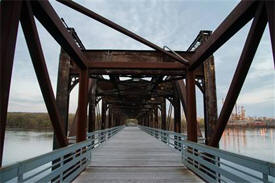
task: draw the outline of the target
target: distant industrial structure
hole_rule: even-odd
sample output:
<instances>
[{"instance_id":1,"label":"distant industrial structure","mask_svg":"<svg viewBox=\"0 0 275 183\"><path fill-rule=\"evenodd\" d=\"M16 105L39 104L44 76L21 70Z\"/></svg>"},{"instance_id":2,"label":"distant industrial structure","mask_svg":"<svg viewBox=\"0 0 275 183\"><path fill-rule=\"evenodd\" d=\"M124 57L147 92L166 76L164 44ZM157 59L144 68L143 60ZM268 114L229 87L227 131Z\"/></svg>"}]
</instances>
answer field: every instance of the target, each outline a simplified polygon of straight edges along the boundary
<instances>
[{"instance_id":1,"label":"distant industrial structure","mask_svg":"<svg viewBox=\"0 0 275 183\"><path fill-rule=\"evenodd\" d=\"M235 105L235 112L232 112L231 117L230 115L230 120L244 120L248 119L246 117L246 111L244 107L245 106L240 106L236 104Z\"/></svg>"},{"instance_id":2,"label":"distant industrial structure","mask_svg":"<svg viewBox=\"0 0 275 183\"><path fill-rule=\"evenodd\" d=\"M241 106L237 104L237 101L234 107L234 111L233 109L232 112L230 116L229 121L243 120L247 120L248 118L246 116L246 111L244 106ZM224 99L222 99L222 106L224 103Z\"/></svg>"}]
</instances>

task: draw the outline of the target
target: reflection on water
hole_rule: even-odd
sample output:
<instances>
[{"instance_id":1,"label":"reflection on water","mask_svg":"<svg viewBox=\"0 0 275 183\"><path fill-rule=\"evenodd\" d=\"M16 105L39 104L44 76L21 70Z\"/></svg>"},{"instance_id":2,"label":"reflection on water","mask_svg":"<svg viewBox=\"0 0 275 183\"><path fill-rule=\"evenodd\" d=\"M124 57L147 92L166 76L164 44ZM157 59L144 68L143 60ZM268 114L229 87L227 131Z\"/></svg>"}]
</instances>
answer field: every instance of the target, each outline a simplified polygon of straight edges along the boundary
<instances>
[{"instance_id":1,"label":"reflection on water","mask_svg":"<svg viewBox=\"0 0 275 183\"><path fill-rule=\"evenodd\" d=\"M264 128L254 129L232 128L227 128L224 132L222 138L220 142L220 147L221 149L229 151L248 156L266 161L275 163L275 141L274 137L275 133L275 129L270 129Z\"/></svg>"},{"instance_id":2,"label":"reflection on water","mask_svg":"<svg viewBox=\"0 0 275 183\"><path fill-rule=\"evenodd\" d=\"M3 163L4 167L6 165L12 164L16 162L28 159L51 151L52 149L52 143L53 133L51 132L28 131L9 130L7 130L5 136L5 143L4 148Z\"/></svg>"}]
</instances>

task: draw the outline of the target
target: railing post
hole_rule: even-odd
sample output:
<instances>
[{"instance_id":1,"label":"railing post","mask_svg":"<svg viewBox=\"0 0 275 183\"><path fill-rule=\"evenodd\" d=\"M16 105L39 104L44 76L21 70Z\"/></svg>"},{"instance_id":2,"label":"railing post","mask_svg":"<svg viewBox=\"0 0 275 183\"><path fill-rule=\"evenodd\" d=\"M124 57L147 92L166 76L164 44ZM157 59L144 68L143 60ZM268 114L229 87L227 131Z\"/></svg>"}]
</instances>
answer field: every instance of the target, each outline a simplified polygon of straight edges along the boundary
<instances>
[{"instance_id":1,"label":"railing post","mask_svg":"<svg viewBox=\"0 0 275 183\"><path fill-rule=\"evenodd\" d=\"M167 136L167 143L169 147L170 145L170 135L169 134L165 135Z\"/></svg>"},{"instance_id":2,"label":"railing post","mask_svg":"<svg viewBox=\"0 0 275 183\"><path fill-rule=\"evenodd\" d=\"M61 167L60 166L61 170L64 164L64 157L63 155L60 159ZM65 172L61 171L60 174L60 182L63 182L63 173Z\"/></svg>"},{"instance_id":3,"label":"railing post","mask_svg":"<svg viewBox=\"0 0 275 183\"><path fill-rule=\"evenodd\" d=\"M264 183L268 183L268 175L264 173L263 174L263 181Z\"/></svg>"},{"instance_id":4,"label":"railing post","mask_svg":"<svg viewBox=\"0 0 275 183\"><path fill-rule=\"evenodd\" d=\"M23 177L22 166L19 166L17 170L17 181L18 183L22 183L23 181Z\"/></svg>"}]
</instances>

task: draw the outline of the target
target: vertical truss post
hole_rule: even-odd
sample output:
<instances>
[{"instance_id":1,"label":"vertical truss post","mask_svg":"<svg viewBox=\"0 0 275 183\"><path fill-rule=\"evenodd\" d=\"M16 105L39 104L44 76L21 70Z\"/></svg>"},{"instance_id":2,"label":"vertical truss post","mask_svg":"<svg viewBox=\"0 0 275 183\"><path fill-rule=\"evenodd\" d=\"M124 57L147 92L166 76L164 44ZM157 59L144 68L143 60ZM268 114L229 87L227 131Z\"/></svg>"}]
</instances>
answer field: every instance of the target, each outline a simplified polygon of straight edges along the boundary
<instances>
[{"instance_id":1,"label":"vertical truss post","mask_svg":"<svg viewBox=\"0 0 275 183\"><path fill-rule=\"evenodd\" d=\"M149 128L150 126L150 117L149 110L146 115L147 125Z\"/></svg>"},{"instance_id":2,"label":"vertical truss post","mask_svg":"<svg viewBox=\"0 0 275 183\"><path fill-rule=\"evenodd\" d=\"M158 121L158 108L156 105L154 108L154 128L159 128Z\"/></svg>"},{"instance_id":3,"label":"vertical truss post","mask_svg":"<svg viewBox=\"0 0 275 183\"><path fill-rule=\"evenodd\" d=\"M87 113L88 95L88 69L83 69L82 71L81 69L79 80L79 86L78 105L78 115L79 113L77 120L77 128L76 141L79 142L86 140L87 132Z\"/></svg>"},{"instance_id":4,"label":"vertical truss post","mask_svg":"<svg viewBox=\"0 0 275 183\"><path fill-rule=\"evenodd\" d=\"M211 146L218 146L219 142L227 123L236 101L238 97L246 77L252 62L263 33L267 23L267 19L265 10L262 3L258 5L255 17L253 21L245 43L242 53L240 58L229 89L224 103L220 113L213 137L210 143Z\"/></svg>"},{"instance_id":5,"label":"vertical truss post","mask_svg":"<svg viewBox=\"0 0 275 183\"><path fill-rule=\"evenodd\" d=\"M148 112L146 111L144 115L145 115L144 118L144 122L145 126L148 126L147 122L148 124Z\"/></svg>"},{"instance_id":6,"label":"vertical truss post","mask_svg":"<svg viewBox=\"0 0 275 183\"><path fill-rule=\"evenodd\" d=\"M195 83L195 79L194 72L192 71L188 71L187 74L186 78L187 96L187 122L187 139L194 142L197 142L197 131L196 106L196 102Z\"/></svg>"},{"instance_id":7,"label":"vertical truss post","mask_svg":"<svg viewBox=\"0 0 275 183\"><path fill-rule=\"evenodd\" d=\"M118 111L118 114L117 118L118 116L118 121L117 126L121 125L121 116L120 111Z\"/></svg>"},{"instance_id":8,"label":"vertical truss post","mask_svg":"<svg viewBox=\"0 0 275 183\"><path fill-rule=\"evenodd\" d=\"M203 63L204 75L204 91L203 95L204 105L204 112L205 132L206 144L208 144L214 133L215 127L217 123L217 102L216 91L215 72L214 58L215 57L211 56Z\"/></svg>"},{"instance_id":9,"label":"vertical truss post","mask_svg":"<svg viewBox=\"0 0 275 183\"><path fill-rule=\"evenodd\" d=\"M149 114L151 115L149 117L150 119L149 123L150 121L150 127L154 128L154 123L153 114L153 110L151 110Z\"/></svg>"},{"instance_id":10,"label":"vertical truss post","mask_svg":"<svg viewBox=\"0 0 275 183\"><path fill-rule=\"evenodd\" d=\"M95 123L96 121L95 118L96 120L95 115L95 105L92 100L91 102L90 100L89 105L89 120L88 125L89 123L88 128L88 132L92 132L95 131Z\"/></svg>"},{"instance_id":11,"label":"vertical truss post","mask_svg":"<svg viewBox=\"0 0 275 183\"><path fill-rule=\"evenodd\" d=\"M174 131L178 133L181 133L181 110L179 97L176 94L173 100L174 112Z\"/></svg>"},{"instance_id":12,"label":"vertical truss post","mask_svg":"<svg viewBox=\"0 0 275 183\"><path fill-rule=\"evenodd\" d=\"M69 101L70 91L69 93L70 77L70 58L66 52L61 48L59 61L58 76L57 83L56 102L57 108L58 108L62 123L64 128L63 131L65 136L67 136L68 124L68 117ZM53 149L57 149L61 147L58 142L55 132L54 131L53 144Z\"/></svg>"},{"instance_id":13,"label":"vertical truss post","mask_svg":"<svg viewBox=\"0 0 275 183\"><path fill-rule=\"evenodd\" d=\"M117 114L114 110L113 112L113 116L114 122L114 126L117 126Z\"/></svg>"},{"instance_id":14,"label":"vertical truss post","mask_svg":"<svg viewBox=\"0 0 275 183\"><path fill-rule=\"evenodd\" d=\"M96 106L96 81L97 80L93 79L92 80L91 86L92 85L90 90L91 90L89 94L90 95L89 106L89 111L88 128L88 132L92 132L95 131L96 118L96 114L95 110Z\"/></svg>"},{"instance_id":15,"label":"vertical truss post","mask_svg":"<svg viewBox=\"0 0 275 183\"><path fill-rule=\"evenodd\" d=\"M106 118L107 104L105 99L103 97L102 102L102 109L101 112L102 112L101 116L102 114L101 119L102 117L101 124L101 128L102 130L106 128Z\"/></svg>"},{"instance_id":16,"label":"vertical truss post","mask_svg":"<svg viewBox=\"0 0 275 183\"><path fill-rule=\"evenodd\" d=\"M109 121L108 127L111 128L113 127L113 119L112 106L113 105L109 104L109 108L108 119L108 123Z\"/></svg>"},{"instance_id":17,"label":"vertical truss post","mask_svg":"<svg viewBox=\"0 0 275 183\"><path fill-rule=\"evenodd\" d=\"M8 102L9 98L10 86L12 71L14 56L16 42L18 27L19 19L21 11L21 1L15 1L1 0L0 22L1 38L0 53L1 57L0 58L0 168L2 164L4 142L6 125L7 115Z\"/></svg>"},{"instance_id":18,"label":"vertical truss post","mask_svg":"<svg viewBox=\"0 0 275 183\"><path fill-rule=\"evenodd\" d=\"M166 120L166 100L164 97L163 100L161 104L161 129L166 130L167 129Z\"/></svg>"},{"instance_id":19,"label":"vertical truss post","mask_svg":"<svg viewBox=\"0 0 275 183\"><path fill-rule=\"evenodd\" d=\"M114 126L117 126L117 114L114 110L113 112L114 124Z\"/></svg>"},{"instance_id":20,"label":"vertical truss post","mask_svg":"<svg viewBox=\"0 0 275 183\"><path fill-rule=\"evenodd\" d=\"M178 133L181 133L181 111L180 100L177 94L177 92L175 92L175 95L173 99L174 113L174 131ZM178 139L177 136L174 136L174 137L176 141L173 143L175 143L175 147L177 150L179 145L180 147L180 144L178 144L177 140L181 140L182 139Z\"/></svg>"}]
</instances>

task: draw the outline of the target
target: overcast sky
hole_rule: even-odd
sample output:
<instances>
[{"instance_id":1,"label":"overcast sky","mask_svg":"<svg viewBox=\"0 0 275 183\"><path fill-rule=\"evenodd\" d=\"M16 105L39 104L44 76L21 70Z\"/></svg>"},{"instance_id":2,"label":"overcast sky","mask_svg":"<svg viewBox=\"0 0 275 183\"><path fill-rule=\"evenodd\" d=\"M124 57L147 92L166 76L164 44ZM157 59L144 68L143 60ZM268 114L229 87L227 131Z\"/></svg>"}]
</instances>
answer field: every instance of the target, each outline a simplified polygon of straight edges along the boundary
<instances>
[{"instance_id":1,"label":"overcast sky","mask_svg":"<svg viewBox=\"0 0 275 183\"><path fill-rule=\"evenodd\" d=\"M215 30L219 25L238 3L238 1L209 1L151 0L95 0L91 1L76 1L82 5L113 21L162 47L166 45L174 50L186 50L196 37L200 30ZM244 106L248 116L260 116L275 117L275 74L271 48L269 31L267 26L241 93L238 99L238 104ZM22 31L21 26L19 26L10 96L9 107L9 111L24 112L47 112L33 68ZM83 43L87 49L151 49L111 29L55 1L50 1L52 5L60 17L64 18L68 25L74 27ZM226 95L228 89L243 47L251 22L250 22L214 54L216 67L216 81L217 87L218 109L220 112L222 100ZM56 89L57 75L60 47L38 21L36 21L54 92ZM70 103L70 112L74 113L76 108L78 86L72 91ZM201 94L197 91L198 99L197 103L198 111L198 117L203 115Z\"/></svg>"}]
</instances>

